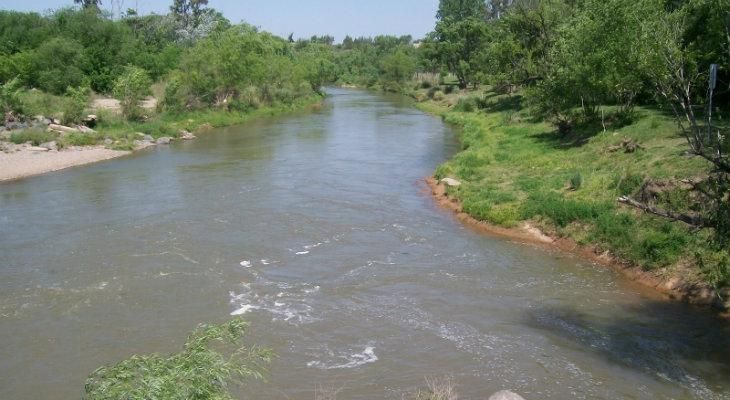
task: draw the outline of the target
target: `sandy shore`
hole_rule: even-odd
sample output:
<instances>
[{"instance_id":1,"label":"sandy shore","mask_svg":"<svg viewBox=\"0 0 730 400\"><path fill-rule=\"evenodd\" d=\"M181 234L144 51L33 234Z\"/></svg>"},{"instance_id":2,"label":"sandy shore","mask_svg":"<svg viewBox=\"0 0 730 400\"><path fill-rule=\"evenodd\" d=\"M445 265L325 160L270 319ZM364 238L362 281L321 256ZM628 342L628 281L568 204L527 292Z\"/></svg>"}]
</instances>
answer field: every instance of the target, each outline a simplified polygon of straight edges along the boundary
<instances>
[{"instance_id":1,"label":"sandy shore","mask_svg":"<svg viewBox=\"0 0 730 400\"><path fill-rule=\"evenodd\" d=\"M31 147L24 147L14 152L8 153L0 152L0 182L18 179L96 162L131 154L127 151L120 151L107 149L102 146L94 146L92 147L75 147L58 151L41 151L35 150Z\"/></svg>"},{"instance_id":2,"label":"sandy shore","mask_svg":"<svg viewBox=\"0 0 730 400\"><path fill-rule=\"evenodd\" d=\"M730 319L730 288L725 288L719 293L713 288L706 284L687 282L680 276L665 275L657 272L645 271L641 268L622 261L612 256L608 251L604 251L594 246L583 246L570 239L547 234L526 222L516 228L507 228L494 225L475 219L463 211L460 203L446 194L446 187L433 178L427 178L426 182L434 198L438 205L454 212L458 220L480 233L498 236L556 251L572 254L582 259L614 269L630 280L646 288L650 288L657 294L669 299L677 300L691 304L712 307L720 310L723 317Z\"/></svg>"}]
</instances>

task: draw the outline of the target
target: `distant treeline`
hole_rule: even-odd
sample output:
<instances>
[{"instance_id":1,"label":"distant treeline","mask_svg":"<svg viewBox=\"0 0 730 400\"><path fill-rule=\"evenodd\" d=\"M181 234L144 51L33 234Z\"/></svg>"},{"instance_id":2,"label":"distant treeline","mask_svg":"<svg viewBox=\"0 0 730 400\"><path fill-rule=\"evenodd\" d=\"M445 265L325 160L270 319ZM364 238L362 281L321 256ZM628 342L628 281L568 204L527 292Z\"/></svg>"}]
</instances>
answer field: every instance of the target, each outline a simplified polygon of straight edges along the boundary
<instances>
[{"instance_id":1,"label":"distant treeline","mask_svg":"<svg viewBox=\"0 0 730 400\"><path fill-rule=\"evenodd\" d=\"M92 91L128 98L126 103L134 106L139 97L150 92L151 83L158 82L164 89L163 110L180 111L210 107L244 110L265 104L286 103L318 91L324 82L335 80L331 52L326 44L297 47L287 41L246 24L234 25L214 9L205 7L206 1L175 0L169 14L139 16L132 10L115 20L93 2L84 2L82 7L68 7L47 14L0 11L0 112L22 114L23 105L15 94L24 89L37 89L45 93L64 96ZM138 118L140 113L131 111L126 114L133 118Z\"/></svg>"}]
</instances>

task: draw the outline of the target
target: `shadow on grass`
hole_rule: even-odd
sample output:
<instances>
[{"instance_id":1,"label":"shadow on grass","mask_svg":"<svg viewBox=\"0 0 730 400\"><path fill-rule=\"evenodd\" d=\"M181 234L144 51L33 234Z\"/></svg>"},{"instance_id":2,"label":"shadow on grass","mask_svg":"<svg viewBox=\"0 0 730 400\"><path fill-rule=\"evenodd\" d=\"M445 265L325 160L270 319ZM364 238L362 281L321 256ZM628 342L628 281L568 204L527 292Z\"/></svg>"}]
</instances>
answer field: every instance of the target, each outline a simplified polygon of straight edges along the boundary
<instances>
[{"instance_id":1,"label":"shadow on grass","mask_svg":"<svg viewBox=\"0 0 730 400\"><path fill-rule=\"evenodd\" d=\"M500 95L493 93L488 93L482 100L482 104L479 105L479 108L490 113L513 111L518 112L522 110L523 99L523 95L513 95L509 96L505 95Z\"/></svg>"},{"instance_id":2,"label":"shadow on grass","mask_svg":"<svg viewBox=\"0 0 730 400\"><path fill-rule=\"evenodd\" d=\"M604 309L584 311L578 307L543 307L531 310L525 316L525 324L530 327L545 332L550 339L561 345L592 353L611 363L638 371L657 379L675 382L701 398L716 398L711 392L730 393L730 322L721 319L710 312L675 303L650 301L639 305L619 306L616 312L606 313Z\"/></svg>"}]
</instances>

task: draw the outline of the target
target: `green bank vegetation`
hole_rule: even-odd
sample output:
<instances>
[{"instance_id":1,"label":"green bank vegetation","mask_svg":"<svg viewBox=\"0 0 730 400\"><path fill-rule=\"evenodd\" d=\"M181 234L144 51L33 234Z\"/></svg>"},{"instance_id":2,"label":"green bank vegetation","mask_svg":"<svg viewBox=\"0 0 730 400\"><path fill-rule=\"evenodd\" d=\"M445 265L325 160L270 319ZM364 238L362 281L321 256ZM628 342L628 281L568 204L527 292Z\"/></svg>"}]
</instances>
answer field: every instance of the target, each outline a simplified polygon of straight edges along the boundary
<instances>
[{"instance_id":1,"label":"green bank vegetation","mask_svg":"<svg viewBox=\"0 0 730 400\"><path fill-rule=\"evenodd\" d=\"M115 365L102 367L93 372L86 381L84 399L93 400L121 399L134 400L161 399L179 400L194 399L232 399L228 387L233 383L241 383L247 379L263 379L266 366L273 357L268 349L245 345L243 340L249 324L238 318L219 325L201 325L188 338L181 352L165 356L159 355L136 356Z\"/></svg>"},{"instance_id":2,"label":"green bank vegetation","mask_svg":"<svg viewBox=\"0 0 730 400\"><path fill-rule=\"evenodd\" d=\"M730 2L726 0L665 1L591 0L510 1L496 0L441 0L434 31L405 54L412 60L399 62L402 68L413 68L415 74L395 85L382 84L388 76L380 72L380 84L366 73L359 78L369 87L398 88L415 98L422 109L442 115L447 122L462 126L462 151L436 171L437 178L452 177L464 183L448 193L462 202L465 211L479 220L510 227L527 220L555 234L606 250L625 261L666 276L680 276L687 281L721 287L730 285L730 174L727 108L729 103L730 49ZM710 107L710 65L717 64L717 76ZM358 59L350 55L339 60ZM343 44L338 52L347 54Z\"/></svg>"},{"instance_id":3,"label":"green bank vegetation","mask_svg":"<svg viewBox=\"0 0 730 400\"><path fill-rule=\"evenodd\" d=\"M548 230L609 251L621 259L670 276L681 275L689 281L721 287L730 284L730 172L727 109L730 102L730 0L548 0L440 0L435 29L423 39L414 42L411 37L346 38L338 45L328 35L297 43L300 48L313 44L330 46L337 83L404 93L415 98L422 108L444 115L445 120L463 126L463 151L437 171L437 177L454 177L465 184L450 193L464 203L465 210L476 218L509 227L528 219ZM710 99L710 68L717 65L715 85Z\"/></svg>"},{"instance_id":4,"label":"green bank vegetation","mask_svg":"<svg viewBox=\"0 0 730 400\"><path fill-rule=\"evenodd\" d=\"M80 124L89 112L89 101L100 96L113 96L121 102L121 112L98 111L100 119L97 132L59 140L68 144L92 144L108 139L114 148L131 148L138 132L156 136L177 136L179 129L194 130L200 126L217 126L242 122L250 116L282 112L319 101L321 84L331 81L331 57L316 46L299 46L244 23L235 26L201 0L173 1L169 14L140 16L132 9L121 15L113 15L99 8L99 1L81 1L79 8L65 8L43 14L0 11L0 107L6 123L30 121L37 115L55 118L67 125ZM156 108L141 108L141 101L153 93L158 100Z\"/></svg>"}]
</instances>

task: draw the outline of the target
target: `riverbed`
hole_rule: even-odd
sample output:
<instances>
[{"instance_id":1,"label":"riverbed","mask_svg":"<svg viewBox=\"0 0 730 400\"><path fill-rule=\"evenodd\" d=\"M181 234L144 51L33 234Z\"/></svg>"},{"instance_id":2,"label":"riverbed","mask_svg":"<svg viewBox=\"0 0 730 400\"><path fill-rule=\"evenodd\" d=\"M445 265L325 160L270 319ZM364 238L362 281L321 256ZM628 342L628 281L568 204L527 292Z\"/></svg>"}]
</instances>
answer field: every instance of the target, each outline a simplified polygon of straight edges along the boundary
<instances>
[{"instance_id":1,"label":"riverbed","mask_svg":"<svg viewBox=\"0 0 730 400\"><path fill-rule=\"evenodd\" d=\"M176 351L197 323L222 322L240 314L253 324L248 341L272 348L276 354L266 382L254 382L234 392L241 398L314 400L316 387L340 389L338 399L398 399L423 387L425 377L452 376L462 399L482 399L499 389L511 389L530 399L730 399L730 326L707 311L662 300L604 267L501 238L482 235L461 225L449 211L437 208L423 179L459 149L456 133L439 119L414 109L408 100L355 90L333 89L321 110L262 120L211 132L192 142L179 142L88 167L67 170L0 185L0 399L74 399L82 397L84 378L97 367L143 353Z\"/></svg>"}]
</instances>

